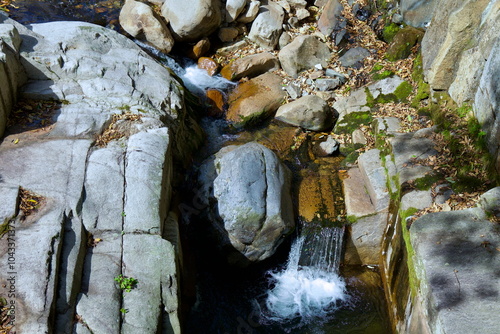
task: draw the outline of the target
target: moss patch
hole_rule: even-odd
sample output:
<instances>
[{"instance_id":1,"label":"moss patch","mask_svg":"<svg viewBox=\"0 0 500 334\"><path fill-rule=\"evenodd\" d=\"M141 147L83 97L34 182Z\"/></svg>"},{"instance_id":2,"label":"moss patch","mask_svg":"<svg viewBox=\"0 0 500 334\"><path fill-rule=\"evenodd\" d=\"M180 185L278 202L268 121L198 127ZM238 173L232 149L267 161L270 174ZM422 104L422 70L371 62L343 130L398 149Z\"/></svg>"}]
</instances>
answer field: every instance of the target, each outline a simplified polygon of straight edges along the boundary
<instances>
[{"instance_id":1,"label":"moss patch","mask_svg":"<svg viewBox=\"0 0 500 334\"><path fill-rule=\"evenodd\" d=\"M372 79L375 81L381 80L394 75L394 72L389 70L384 70L384 71L376 73L375 72L372 76Z\"/></svg>"},{"instance_id":2,"label":"moss patch","mask_svg":"<svg viewBox=\"0 0 500 334\"><path fill-rule=\"evenodd\" d=\"M369 125L373 120L372 116L370 112L355 112L345 115L335 127L334 132L338 134L350 134L361 126L364 125Z\"/></svg>"},{"instance_id":3,"label":"moss patch","mask_svg":"<svg viewBox=\"0 0 500 334\"><path fill-rule=\"evenodd\" d=\"M391 23L385 25L385 26L382 32L382 39L387 43L391 43L397 33L401 28L400 25L391 22Z\"/></svg>"},{"instance_id":4,"label":"moss patch","mask_svg":"<svg viewBox=\"0 0 500 334\"><path fill-rule=\"evenodd\" d=\"M402 229L402 233L405 246L407 253L407 265L409 273L409 278L410 292L412 297L416 296L418 292L420 283L417 277L416 272L414 260L415 256L415 252L411 244L410 238L409 225L407 221L409 217L413 216L418 210L412 207L399 213Z\"/></svg>"},{"instance_id":5,"label":"moss patch","mask_svg":"<svg viewBox=\"0 0 500 334\"><path fill-rule=\"evenodd\" d=\"M390 61L394 61L407 58L411 54L411 50L417 43L421 41L424 33L420 30L410 26L408 26L396 32L386 52L385 58Z\"/></svg>"},{"instance_id":6,"label":"moss patch","mask_svg":"<svg viewBox=\"0 0 500 334\"><path fill-rule=\"evenodd\" d=\"M407 102L407 97L413 92L413 87L407 81L403 81L394 91L393 93L387 94L380 94L375 98L369 89L365 88L366 97L367 105L368 107L373 108L377 104L383 104L391 102Z\"/></svg>"}]
</instances>

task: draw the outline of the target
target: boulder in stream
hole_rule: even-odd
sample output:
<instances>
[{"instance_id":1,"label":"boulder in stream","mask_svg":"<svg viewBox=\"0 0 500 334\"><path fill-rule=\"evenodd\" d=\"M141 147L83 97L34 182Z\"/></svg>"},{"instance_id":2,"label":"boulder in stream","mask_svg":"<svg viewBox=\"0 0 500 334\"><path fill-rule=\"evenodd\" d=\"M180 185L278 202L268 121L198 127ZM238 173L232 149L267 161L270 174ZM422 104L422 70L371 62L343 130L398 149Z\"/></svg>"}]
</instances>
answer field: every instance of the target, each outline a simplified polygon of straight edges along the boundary
<instances>
[{"instance_id":1,"label":"boulder in stream","mask_svg":"<svg viewBox=\"0 0 500 334\"><path fill-rule=\"evenodd\" d=\"M208 214L218 245L226 255L230 263L244 266L252 262L261 261L273 255L277 248L283 240L294 228L293 210L290 193L291 174L287 167L282 164L274 153L263 145L253 142L244 145L226 147L204 162L200 169L199 180L202 186L201 191L201 196L208 208Z\"/></svg>"}]
</instances>

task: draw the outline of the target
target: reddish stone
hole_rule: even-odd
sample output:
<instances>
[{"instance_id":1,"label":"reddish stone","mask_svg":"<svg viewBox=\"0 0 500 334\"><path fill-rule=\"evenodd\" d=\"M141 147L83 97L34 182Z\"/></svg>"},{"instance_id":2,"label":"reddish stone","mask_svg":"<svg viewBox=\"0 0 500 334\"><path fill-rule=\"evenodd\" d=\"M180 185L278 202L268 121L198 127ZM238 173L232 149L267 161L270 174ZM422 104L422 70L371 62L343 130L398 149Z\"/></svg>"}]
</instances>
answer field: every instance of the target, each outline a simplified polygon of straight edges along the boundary
<instances>
[{"instance_id":1,"label":"reddish stone","mask_svg":"<svg viewBox=\"0 0 500 334\"><path fill-rule=\"evenodd\" d=\"M207 71L210 76L212 76L218 72L219 66L217 62L213 59L209 57L200 57L198 60L198 66L200 69L204 69Z\"/></svg>"},{"instance_id":2,"label":"reddish stone","mask_svg":"<svg viewBox=\"0 0 500 334\"><path fill-rule=\"evenodd\" d=\"M211 45L209 39L205 37L196 43L188 53L188 56L193 59L197 59L206 54L210 49Z\"/></svg>"},{"instance_id":3,"label":"reddish stone","mask_svg":"<svg viewBox=\"0 0 500 334\"><path fill-rule=\"evenodd\" d=\"M214 89L210 89L206 91L207 103L209 106L209 116L220 117L222 117L224 114L225 99L224 95L221 91Z\"/></svg>"}]
</instances>

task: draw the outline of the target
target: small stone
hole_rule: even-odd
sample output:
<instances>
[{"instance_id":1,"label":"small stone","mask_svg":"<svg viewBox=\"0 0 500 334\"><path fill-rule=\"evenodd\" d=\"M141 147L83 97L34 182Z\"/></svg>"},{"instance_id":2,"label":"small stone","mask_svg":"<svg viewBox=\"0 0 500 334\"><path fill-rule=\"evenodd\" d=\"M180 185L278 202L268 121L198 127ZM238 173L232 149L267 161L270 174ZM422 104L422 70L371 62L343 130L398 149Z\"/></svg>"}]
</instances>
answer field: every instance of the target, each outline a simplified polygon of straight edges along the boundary
<instances>
[{"instance_id":1,"label":"small stone","mask_svg":"<svg viewBox=\"0 0 500 334\"><path fill-rule=\"evenodd\" d=\"M205 37L206 38L204 38L200 40L193 46L192 51L193 58L197 59L202 56L206 54L210 49L211 44L210 43L209 39Z\"/></svg>"},{"instance_id":2,"label":"small stone","mask_svg":"<svg viewBox=\"0 0 500 334\"><path fill-rule=\"evenodd\" d=\"M307 9L303 8L296 10L296 15L299 21L303 20L311 16L310 12Z\"/></svg>"},{"instance_id":3,"label":"small stone","mask_svg":"<svg viewBox=\"0 0 500 334\"><path fill-rule=\"evenodd\" d=\"M249 23L255 20L255 19L258 14L260 5L260 1L250 1L246 10L238 17L237 22L245 23Z\"/></svg>"},{"instance_id":4,"label":"small stone","mask_svg":"<svg viewBox=\"0 0 500 334\"><path fill-rule=\"evenodd\" d=\"M223 42L231 42L235 40L238 37L239 33L238 29L231 27L222 27L224 28L220 28L218 34L219 39Z\"/></svg>"},{"instance_id":5,"label":"small stone","mask_svg":"<svg viewBox=\"0 0 500 334\"><path fill-rule=\"evenodd\" d=\"M367 140L364 134L360 129L357 129L353 131L352 136L352 140L353 144L360 144L365 145L367 144Z\"/></svg>"},{"instance_id":6,"label":"small stone","mask_svg":"<svg viewBox=\"0 0 500 334\"><path fill-rule=\"evenodd\" d=\"M278 46L280 50L286 46L290 43L292 39L289 33L285 31L281 35L278 44Z\"/></svg>"},{"instance_id":7,"label":"small stone","mask_svg":"<svg viewBox=\"0 0 500 334\"><path fill-rule=\"evenodd\" d=\"M310 73L309 77L314 80L319 78L323 75L323 71L319 70L317 71L313 71L315 72Z\"/></svg>"},{"instance_id":8,"label":"small stone","mask_svg":"<svg viewBox=\"0 0 500 334\"><path fill-rule=\"evenodd\" d=\"M296 99L301 96L301 89L298 85L294 83L291 83L285 87L285 89L289 95L291 99Z\"/></svg>"},{"instance_id":9,"label":"small stone","mask_svg":"<svg viewBox=\"0 0 500 334\"><path fill-rule=\"evenodd\" d=\"M316 64L314 67L319 70L322 70L323 68L324 67L320 64Z\"/></svg>"},{"instance_id":10,"label":"small stone","mask_svg":"<svg viewBox=\"0 0 500 334\"><path fill-rule=\"evenodd\" d=\"M288 21L288 25L292 28L298 28L300 25L299 19L296 17L290 17Z\"/></svg>"},{"instance_id":11,"label":"small stone","mask_svg":"<svg viewBox=\"0 0 500 334\"><path fill-rule=\"evenodd\" d=\"M341 80L337 77L338 78L332 78L318 79L315 81L315 85L318 90L323 91L329 91L333 90L337 88L342 84Z\"/></svg>"},{"instance_id":12,"label":"small stone","mask_svg":"<svg viewBox=\"0 0 500 334\"><path fill-rule=\"evenodd\" d=\"M345 75L338 72L332 69L326 69L325 74L326 76L331 77L338 77L341 81L343 84L346 80L346 79Z\"/></svg>"},{"instance_id":13,"label":"small stone","mask_svg":"<svg viewBox=\"0 0 500 334\"><path fill-rule=\"evenodd\" d=\"M325 154L326 155L331 155L338 151L339 147L339 143L330 135L329 134L326 141L320 143L319 146Z\"/></svg>"},{"instance_id":14,"label":"small stone","mask_svg":"<svg viewBox=\"0 0 500 334\"><path fill-rule=\"evenodd\" d=\"M394 14L392 18L392 22L396 24L401 24L403 21L403 16L401 14L395 13L397 14Z\"/></svg>"},{"instance_id":15,"label":"small stone","mask_svg":"<svg viewBox=\"0 0 500 334\"><path fill-rule=\"evenodd\" d=\"M291 8L289 3L285 0L280 0L276 2L288 13L292 12L291 11Z\"/></svg>"},{"instance_id":16,"label":"small stone","mask_svg":"<svg viewBox=\"0 0 500 334\"><path fill-rule=\"evenodd\" d=\"M356 48L349 49L344 55L339 58L339 60L343 67L347 67L360 68L362 65L363 60L370 55L370 53L367 49L360 47L354 47Z\"/></svg>"},{"instance_id":17,"label":"small stone","mask_svg":"<svg viewBox=\"0 0 500 334\"><path fill-rule=\"evenodd\" d=\"M209 116L220 117L224 116L224 108L225 102L223 93L218 90L214 89L210 89L206 91L207 103L209 106Z\"/></svg>"}]
</instances>

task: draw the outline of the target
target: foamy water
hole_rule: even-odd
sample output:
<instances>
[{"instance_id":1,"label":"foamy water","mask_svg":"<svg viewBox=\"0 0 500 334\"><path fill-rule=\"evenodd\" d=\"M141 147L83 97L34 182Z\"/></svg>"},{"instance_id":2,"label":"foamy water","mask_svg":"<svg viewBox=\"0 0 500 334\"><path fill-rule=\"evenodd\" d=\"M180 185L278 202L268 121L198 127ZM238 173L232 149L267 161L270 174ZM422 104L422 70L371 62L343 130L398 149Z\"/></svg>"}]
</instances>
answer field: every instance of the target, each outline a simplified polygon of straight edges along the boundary
<instances>
[{"instance_id":1,"label":"foamy water","mask_svg":"<svg viewBox=\"0 0 500 334\"><path fill-rule=\"evenodd\" d=\"M307 321L311 319L325 317L335 311L338 307L340 303L346 299L346 284L338 274L330 269L326 269L314 266L300 266L299 261L304 241L304 237L300 237L293 243L286 269L280 272L271 274L274 287L268 291L266 302L267 311L266 317L271 320L276 321L287 321L300 317L302 321Z\"/></svg>"}]
</instances>

